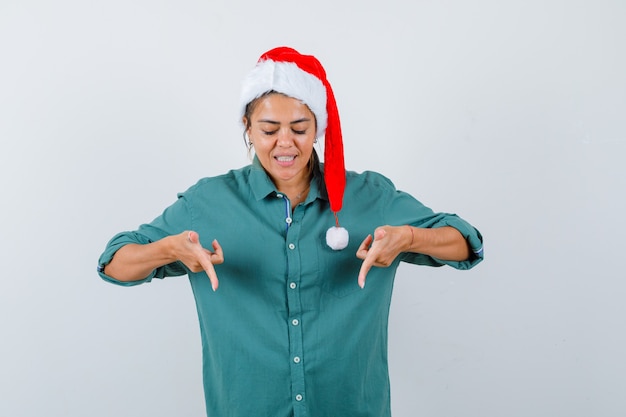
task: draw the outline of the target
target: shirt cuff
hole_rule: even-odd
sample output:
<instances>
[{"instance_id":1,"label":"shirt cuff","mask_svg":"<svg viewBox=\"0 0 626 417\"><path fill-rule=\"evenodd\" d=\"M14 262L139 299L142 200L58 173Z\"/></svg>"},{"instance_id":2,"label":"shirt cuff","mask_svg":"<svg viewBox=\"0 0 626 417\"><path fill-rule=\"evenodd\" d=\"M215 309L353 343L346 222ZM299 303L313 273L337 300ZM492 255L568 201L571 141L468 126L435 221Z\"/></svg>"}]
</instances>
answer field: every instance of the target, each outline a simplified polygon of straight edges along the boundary
<instances>
[{"instance_id":1,"label":"shirt cuff","mask_svg":"<svg viewBox=\"0 0 626 417\"><path fill-rule=\"evenodd\" d=\"M457 269L466 270L474 267L484 259L484 252L483 239L481 233L475 228L461 218L455 216L453 217L448 217L432 227L450 226L458 230L466 240L468 243L472 252L467 260L459 262L453 261L441 261L444 263Z\"/></svg>"},{"instance_id":2,"label":"shirt cuff","mask_svg":"<svg viewBox=\"0 0 626 417\"><path fill-rule=\"evenodd\" d=\"M112 238L99 258L97 266L97 271L99 275L104 281L121 286L133 286L149 282L156 276L156 269L150 275L143 279L134 281L121 281L105 274L104 269L107 264L109 264L116 252L122 247L130 243L144 244L151 243L148 239L136 233L128 232L124 232L118 234Z\"/></svg>"}]
</instances>

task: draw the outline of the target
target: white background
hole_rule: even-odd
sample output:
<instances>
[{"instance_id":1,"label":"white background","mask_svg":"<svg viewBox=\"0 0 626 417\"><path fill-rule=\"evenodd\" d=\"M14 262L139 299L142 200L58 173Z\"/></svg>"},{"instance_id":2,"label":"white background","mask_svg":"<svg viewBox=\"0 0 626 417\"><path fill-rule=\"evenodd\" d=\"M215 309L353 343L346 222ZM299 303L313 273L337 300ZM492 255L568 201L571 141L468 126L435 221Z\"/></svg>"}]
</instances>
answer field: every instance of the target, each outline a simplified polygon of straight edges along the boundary
<instances>
[{"instance_id":1,"label":"white background","mask_svg":"<svg viewBox=\"0 0 626 417\"><path fill-rule=\"evenodd\" d=\"M623 0L429 1L348 1L118 0L72 1L0 0L0 246L0 417L202 416L204 412L199 331L191 292L185 277L128 289L104 283L95 272L96 261L110 236L151 220L197 179L249 163L237 119L239 84L261 53L277 45L289 45L321 59L336 93L343 124L347 168L378 171L437 211L456 212L480 229L485 238L486 261L470 272L402 265L397 276L390 326L390 360L394 417L467 417L605 417L626 415L626 287L623 263L626 198L626 4Z\"/></svg>"}]
</instances>

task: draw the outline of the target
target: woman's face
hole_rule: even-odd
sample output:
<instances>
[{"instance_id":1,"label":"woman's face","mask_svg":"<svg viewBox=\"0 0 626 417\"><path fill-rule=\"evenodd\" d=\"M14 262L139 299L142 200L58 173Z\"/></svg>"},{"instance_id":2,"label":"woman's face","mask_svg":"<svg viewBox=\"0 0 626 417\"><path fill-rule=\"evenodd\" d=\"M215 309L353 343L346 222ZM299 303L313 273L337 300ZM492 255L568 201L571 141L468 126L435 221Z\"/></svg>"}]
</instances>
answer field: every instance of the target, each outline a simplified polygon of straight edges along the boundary
<instances>
[{"instance_id":1,"label":"woman's face","mask_svg":"<svg viewBox=\"0 0 626 417\"><path fill-rule=\"evenodd\" d=\"M259 99L250 117L250 125L247 131L250 140L253 145L258 159L278 188L285 187L305 187L309 180L309 171L308 166L313 150L316 134L316 121L314 115L307 106L298 100L281 94L271 94Z\"/></svg>"}]
</instances>

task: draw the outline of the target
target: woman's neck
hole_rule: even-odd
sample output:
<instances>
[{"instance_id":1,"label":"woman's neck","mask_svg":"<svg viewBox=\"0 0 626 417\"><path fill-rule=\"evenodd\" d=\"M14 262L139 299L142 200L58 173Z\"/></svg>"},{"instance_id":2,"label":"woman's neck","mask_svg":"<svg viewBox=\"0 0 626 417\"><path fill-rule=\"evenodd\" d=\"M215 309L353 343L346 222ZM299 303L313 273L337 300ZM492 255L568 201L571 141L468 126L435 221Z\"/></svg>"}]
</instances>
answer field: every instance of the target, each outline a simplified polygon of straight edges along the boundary
<instances>
[{"instance_id":1,"label":"woman's neck","mask_svg":"<svg viewBox=\"0 0 626 417\"><path fill-rule=\"evenodd\" d=\"M310 186L311 180L311 176L307 176L301 180L294 182L285 182L276 184L278 191L279 191L288 197L294 206L304 201L307 197Z\"/></svg>"}]
</instances>

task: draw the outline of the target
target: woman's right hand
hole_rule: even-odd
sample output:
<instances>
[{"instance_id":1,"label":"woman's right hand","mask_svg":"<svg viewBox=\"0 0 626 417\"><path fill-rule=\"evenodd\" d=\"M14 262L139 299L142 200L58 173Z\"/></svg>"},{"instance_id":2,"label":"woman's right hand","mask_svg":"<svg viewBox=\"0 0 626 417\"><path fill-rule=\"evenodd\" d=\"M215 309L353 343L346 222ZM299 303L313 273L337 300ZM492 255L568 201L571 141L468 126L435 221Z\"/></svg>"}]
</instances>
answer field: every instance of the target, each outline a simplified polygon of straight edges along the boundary
<instances>
[{"instance_id":1,"label":"woman's right hand","mask_svg":"<svg viewBox=\"0 0 626 417\"><path fill-rule=\"evenodd\" d=\"M200 272L204 270L210 279L213 290L217 290L219 283L217 275L213 265L224 263L224 258L222 249L217 240L213 240L212 245L213 252L205 248L200 244L198 232L192 231L186 231L178 235L172 236L173 242L173 248L175 252L175 257L193 272Z\"/></svg>"},{"instance_id":2,"label":"woman's right hand","mask_svg":"<svg viewBox=\"0 0 626 417\"><path fill-rule=\"evenodd\" d=\"M105 267L103 272L114 279L124 282L128 282L142 280L157 268L178 261L182 262L190 271L195 272L205 271L210 279L213 290L218 288L218 279L213 265L223 263L224 259L222 249L216 239L212 243L213 251L203 248L200 243L198 233L193 231L186 231L176 235L172 235L148 244L128 244L123 246L116 252L111 260Z\"/></svg>"}]
</instances>

